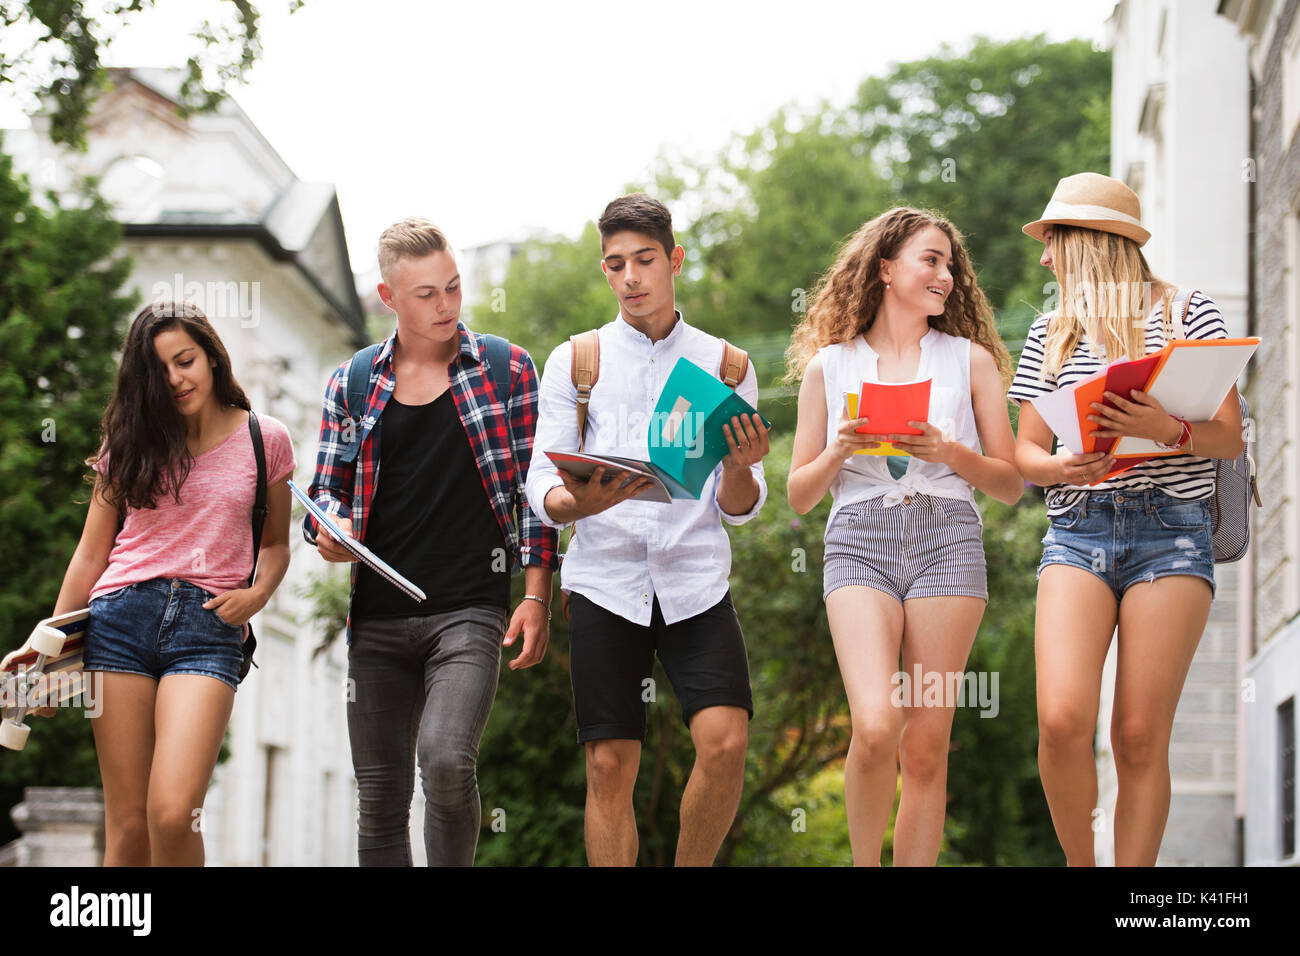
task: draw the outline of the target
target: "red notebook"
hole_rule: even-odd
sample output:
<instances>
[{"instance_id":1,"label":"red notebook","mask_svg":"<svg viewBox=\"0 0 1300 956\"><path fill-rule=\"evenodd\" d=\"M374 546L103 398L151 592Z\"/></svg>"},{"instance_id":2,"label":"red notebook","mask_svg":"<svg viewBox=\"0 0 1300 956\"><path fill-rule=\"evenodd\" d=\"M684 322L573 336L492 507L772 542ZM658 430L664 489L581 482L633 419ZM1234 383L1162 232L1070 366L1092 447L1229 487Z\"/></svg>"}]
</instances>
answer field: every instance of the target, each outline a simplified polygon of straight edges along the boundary
<instances>
[{"instance_id":1,"label":"red notebook","mask_svg":"<svg viewBox=\"0 0 1300 956\"><path fill-rule=\"evenodd\" d=\"M932 379L907 383L891 383L863 382L858 403L859 414L868 419L868 424L855 430L861 434L876 434L921 435L922 431L906 424L910 421L928 421Z\"/></svg>"}]
</instances>

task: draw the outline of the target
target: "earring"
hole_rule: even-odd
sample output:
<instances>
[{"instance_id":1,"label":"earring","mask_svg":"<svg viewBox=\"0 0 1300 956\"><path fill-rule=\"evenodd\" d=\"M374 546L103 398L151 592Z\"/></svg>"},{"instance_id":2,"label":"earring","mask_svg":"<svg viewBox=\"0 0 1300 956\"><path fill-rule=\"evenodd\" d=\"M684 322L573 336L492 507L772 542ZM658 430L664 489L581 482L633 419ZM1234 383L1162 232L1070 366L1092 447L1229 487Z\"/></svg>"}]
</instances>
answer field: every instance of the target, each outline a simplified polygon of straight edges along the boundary
<instances>
[{"instance_id":1,"label":"earring","mask_svg":"<svg viewBox=\"0 0 1300 956\"><path fill-rule=\"evenodd\" d=\"M886 284L886 288L887 290L891 288L891 284L887 282Z\"/></svg>"}]
</instances>

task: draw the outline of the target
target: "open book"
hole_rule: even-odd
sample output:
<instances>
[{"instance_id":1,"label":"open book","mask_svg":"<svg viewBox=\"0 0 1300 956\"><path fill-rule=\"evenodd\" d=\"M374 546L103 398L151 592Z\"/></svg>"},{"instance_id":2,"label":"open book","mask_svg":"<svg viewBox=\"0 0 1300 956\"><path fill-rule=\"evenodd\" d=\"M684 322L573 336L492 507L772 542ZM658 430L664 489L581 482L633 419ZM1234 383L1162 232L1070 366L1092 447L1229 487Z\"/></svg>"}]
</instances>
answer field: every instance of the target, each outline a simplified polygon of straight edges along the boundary
<instances>
[{"instance_id":1,"label":"open book","mask_svg":"<svg viewBox=\"0 0 1300 956\"><path fill-rule=\"evenodd\" d=\"M292 493L308 510L316 521L318 529L322 529L340 542L347 551L409 597L418 602L427 600L424 592L377 556L359 541L339 530L326 513L308 494L290 479L288 485Z\"/></svg>"},{"instance_id":2,"label":"open book","mask_svg":"<svg viewBox=\"0 0 1300 956\"><path fill-rule=\"evenodd\" d=\"M752 406L724 383L687 359L679 358L665 384L647 430L648 460L573 451L547 450L546 454L557 467L584 480L600 465L606 466L610 480L620 471L632 471L634 480L641 476L650 478L655 484L634 498L668 503L675 499L699 499L704 486L717 466L730 452L722 426L733 418L757 413ZM772 424L763 417L764 426L770 429Z\"/></svg>"},{"instance_id":3,"label":"open book","mask_svg":"<svg viewBox=\"0 0 1300 956\"><path fill-rule=\"evenodd\" d=\"M1030 401L1063 445L1075 455L1107 450L1117 458L1116 467L1106 478L1152 458L1186 453L1166 451L1150 440L1127 436L1118 439L1095 437L1099 424L1087 420L1093 403L1112 405L1103 398L1107 390L1129 400L1134 389L1144 391L1160 403L1168 414L1191 422L1208 421L1222 404L1261 340L1255 337L1238 339L1174 340L1160 350L1137 359L1117 362L1088 378Z\"/></svg>"}]
</instances>

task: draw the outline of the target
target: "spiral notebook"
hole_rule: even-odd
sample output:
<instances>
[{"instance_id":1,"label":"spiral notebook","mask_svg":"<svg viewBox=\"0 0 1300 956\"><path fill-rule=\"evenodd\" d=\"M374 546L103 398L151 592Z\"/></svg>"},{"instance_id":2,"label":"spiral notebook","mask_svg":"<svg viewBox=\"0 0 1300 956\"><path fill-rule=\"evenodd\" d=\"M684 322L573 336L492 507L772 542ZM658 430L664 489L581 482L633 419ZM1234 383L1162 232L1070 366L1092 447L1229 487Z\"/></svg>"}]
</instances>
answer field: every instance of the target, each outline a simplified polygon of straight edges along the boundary
<instances>
[{"instance_id":1,"label":"spiral notebook","mask_svg":"<svg viewBox=\"0 0 1300 956\"><path fill-rule=\"evenodd\" d=\"M292 493L305 506L315 519L319 528L323 528L340 542L347 551L409 597L418 602L427 600L424 592L381 559L360 542L350 536L340 532L320 506L310 498L304 490L289 479L288 485Z\"/></svg>"}]
</instances>

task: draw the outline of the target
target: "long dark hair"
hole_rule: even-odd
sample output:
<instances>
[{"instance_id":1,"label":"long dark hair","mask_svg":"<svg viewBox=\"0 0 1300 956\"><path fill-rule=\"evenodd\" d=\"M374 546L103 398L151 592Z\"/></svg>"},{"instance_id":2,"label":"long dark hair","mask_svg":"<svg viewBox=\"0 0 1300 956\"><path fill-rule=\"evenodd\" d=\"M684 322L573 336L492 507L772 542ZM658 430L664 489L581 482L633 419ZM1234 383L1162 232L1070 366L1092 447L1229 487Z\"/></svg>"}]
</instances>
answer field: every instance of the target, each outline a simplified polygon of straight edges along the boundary
<instances>
[{"instance_id":1,"label":"long dark hair","mask_svg":"<svg viewBox=\"0 0 1300 956\"><path fill-rule=\"evenodd\" d=\"M100 479L106 500L124 514L126 508L154 508L159 497L169 495L177 502L193 461L187 446L187 427L174 398L164 365L155 352L154 337L167 330L183 329L215 364L212 370L214 395L219 404L251 410L251 404L234 377L229 356L217 333L201 309L192 304L161 301L146 306L134 319L127 335L114 392L102 419L100 452L86 462L91 465L106 457L108 466Z\"/></svg>"}]
</instances>

